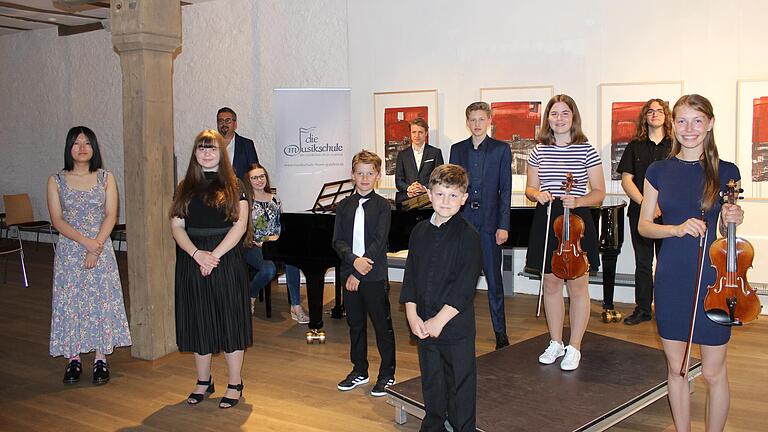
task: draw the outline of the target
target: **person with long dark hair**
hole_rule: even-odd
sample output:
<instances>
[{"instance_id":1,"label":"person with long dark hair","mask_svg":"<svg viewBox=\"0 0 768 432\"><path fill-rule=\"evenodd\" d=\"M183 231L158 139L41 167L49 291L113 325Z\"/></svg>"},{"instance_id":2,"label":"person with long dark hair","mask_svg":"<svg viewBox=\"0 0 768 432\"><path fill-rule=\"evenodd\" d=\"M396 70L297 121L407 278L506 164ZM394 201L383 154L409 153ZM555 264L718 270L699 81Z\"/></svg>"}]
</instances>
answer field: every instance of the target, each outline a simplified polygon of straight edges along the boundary
<instances>
[{"instance_id":1,"label":"person with long dark hair","mask_svg":"<svg viewBox=\"0 0 768 432\"><path fill-rule=\"evenodd\" d=\"M742 224L745 212L737 205L721 204L720 193L725 191L730 179L740 184L740 173L735 164L719 159L713 131L715 119L712 105L705 97L695 94L682 96L676 103L673 110L674 137L670 158L653 163L646 171L643 202L641 206L638 230L641 235L650 239L664 239L657 260L655 282L657 327L668 365L669 401L676 430L690 430L690 393L687 380L679 374L686 350L694 301L699 302L693 332L693 343L699 344L701 349L702 375L707 383L706 414L706 431L720 431L724 429L729 407L730 396L726 363L727 344L731 333L730 327L716 324L705 315L703 306L708 284L717 279L707 251L716 238L718 219L721 234L725 235L727 223ZM694 294L697 282L700 242L702 237L706 239L703 259L700 295L694 300ZM655 218L657 206L661 209L664 223L659 223ZM705 220L700 220L703 211Z\"/></svg>"},{"instance_id":2,"label":"person with long dark hair","mask_svg":"<svg viewBox=\"0 0 768 432\"><path fill-rule=\"evenodd\" d=\"M251 219L253 227L253 247L247 250L245 257L248 264L257 271L251 281L250 290L251 312L253 313L255 300L261 290L272 281L277 271L275 262L263 259L262 248L263 243L277 240L281 232L280 218L282 210L280 198L272 190L268 172L261 164L253 163L242 179L243 183L252 186L247 189L252 204L251 211ZM288 287L291 317L300 324L309 324L309 318L301 306L300 287L300 269L287 263L285 269L287 287Z\"/></svg>"},{"instance_id":3,"label":"person with long dark hair","mask_svg":"<svg viewBox=\"0 0 768 432\"><path fill-rule=\"evenodd\" d=\"M78 382L82 371L81 353L95 352L92 380L94 384L105 384L110 380L109 368L106 357L116 347L132 345L125 310L120 278L114 252L111 247L104 247L116 222L118 213L118 193L114 176L103 168L98 141L93 131L83 126L70 128L66 138L64 154L64 169L49 178L47 188L47 202L52 224L60 234L55 252L50 343L50 356L63 356L68 359L63 382L69 385Z\"/></svg>"},{"instance_id":4,"label":"person with long dark hair","mask_svg":"<svg viewBox=\"0 0 768 432\"><path fill-rule=\"evenodd\" d=\"M671 149L672 129L672 116L667 102L657 98L648 100L643 106L639 116L636 137L627 145L616 171L621 174L622 187L630 199L628 210L629 225L635 257L635 298L636 306L632 314L623 320L625 325L633 325L652 319L653 283L652 269L654 253L658 254L661 241L648 239L640 235L637 230L641 204L643 200L643 189L646 170L651 163L668 158ZM603 305L608 314L615 313L613 303ZM658 205L654 213L655 220L661 220L661 212Z\"/></svg>"},{"instance_id":5,"label":"person with long dark hair","mask_svg":"<svg viewBox=\"0 0 768 432\"><path fill-rule=\"evenodd\" d=\"M242 245L250 246L251 238L249 227L249 206L244 187L236 177L224 148L221 135L213 130L204 130L196 136L192 153L184 179L179 183L170 211L172 233L177 245L175 279L176 340L180 352L194 352L197 375L197 388L188 396L187 403L193 405L200 403L206 395L215 391L211 376L211 358L213 353L224 351L228 370L228 389L219 404L219 408L229 408L238 404L243 388L241 371L245 348L252 343L252 330L246 273L243 258Z\"/></svg>"},{"instance_id":6,"label":"person with long dark hair","mask_svg":"<svg viewBox=\"0 0 768 432\"><path fill-rule=\"evenodd\" d=\"M575 279L566 281L569 297L570 339L568 346L564 346L562 334L565 312L562 290L563 280L553 274L551 263L557 244L552 222L568 208L583 219L585 227L584 236L581 240L581 247L588 257L590 272L597 272L599 265L598 236L588 207L600 204L605 196L605 184L600 157L582 131L580 114L574 100L568 95L556 95L548 102L543 117L539 140L529 157L527 173L526 198L537 203L530 235L529 246L526 259L526 267L537 273L542 270L542 259L546 263L543 276L543 300L547 323L551 339L549 345L539 359L541 364L553 364L559 357L564 356L560 364L560 369L568 371L578 368L581 357L581 343L588 323L590 311L590 298L588 288L588 273ZM574 177L574 188L567 195L561 188L569 173ZM547 227L550 227L546 251L544 246ZM553 207L548 221L546 205Z\"/></svg>"}]
</instances>

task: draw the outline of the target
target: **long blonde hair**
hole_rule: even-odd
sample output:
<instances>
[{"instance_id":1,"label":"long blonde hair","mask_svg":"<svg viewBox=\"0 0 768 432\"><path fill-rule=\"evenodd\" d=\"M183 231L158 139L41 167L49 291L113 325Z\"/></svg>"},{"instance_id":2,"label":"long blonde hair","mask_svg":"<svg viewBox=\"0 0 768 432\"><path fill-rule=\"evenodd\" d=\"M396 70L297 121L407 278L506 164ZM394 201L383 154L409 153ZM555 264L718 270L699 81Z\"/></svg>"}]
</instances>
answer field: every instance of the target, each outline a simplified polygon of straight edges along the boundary
<instances>
[{"instance_id":1,"label":"long blonde hair","mask_svg":"<svg viewBox=\"0 0 768 432\"><path fill-rule=\"evenodd\" d=\"M719 199L721 187L719 176L719 156L714 136L714 127L706 133L703 142L703 151L700 161L704 170L704 190L701 202L702 209L709 210L715 203ZM688 107L705 115L710 121L714 119L714 114L712 105L708 99L698 94L683 95L675 104L673 110L673 119L674 121L680 108ZM681 150L681 145L677 138L676 132L673 136L672 147L669 158L676 156Z\"/></svg>"}]
</instances>

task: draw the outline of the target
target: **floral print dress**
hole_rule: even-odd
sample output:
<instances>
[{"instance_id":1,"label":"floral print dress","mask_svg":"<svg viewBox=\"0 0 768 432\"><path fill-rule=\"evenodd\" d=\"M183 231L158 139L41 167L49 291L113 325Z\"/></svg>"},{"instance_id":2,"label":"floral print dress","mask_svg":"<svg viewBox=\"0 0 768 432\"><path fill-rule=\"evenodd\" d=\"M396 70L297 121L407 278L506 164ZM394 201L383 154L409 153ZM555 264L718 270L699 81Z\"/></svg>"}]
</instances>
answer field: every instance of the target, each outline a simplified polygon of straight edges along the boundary
<instances>
[{"instance_id":1,"label":"floral print dress","mask_svg":"<svg viewBox=\"0 0 768 432\"><path fill-rule=\"evenodd\" d=\"M132 345L124 305L121 284L114 252L110 244L105 244L94 268L86 269L84 264L87 251L84 246L60 234L55 253L52 304L52 316L49 355L71 357L96 350L109 355L115 347ZM91 190L83 191L69 188L66 179L66 172L62 171L54 176L58 189L64 220L83 235L92 238L96 236L105 216L107 172L100 169L97 173L97 183Z\"/></svg>"}]
</instances>

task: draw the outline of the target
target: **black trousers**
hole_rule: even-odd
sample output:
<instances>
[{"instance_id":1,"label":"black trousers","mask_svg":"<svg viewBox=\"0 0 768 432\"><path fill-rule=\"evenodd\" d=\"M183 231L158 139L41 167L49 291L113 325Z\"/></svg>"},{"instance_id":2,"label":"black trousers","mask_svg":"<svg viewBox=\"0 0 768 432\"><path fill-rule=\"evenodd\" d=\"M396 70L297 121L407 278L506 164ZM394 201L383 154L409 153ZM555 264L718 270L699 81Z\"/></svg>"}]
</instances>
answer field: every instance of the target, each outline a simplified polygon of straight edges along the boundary
<instances>
[{"instance_id":1,"label":"black trousers","mask_svg":"<svg viewBox=\"0 0 768 432\"><path fill-rule=\"evenodd\" d=\"M354 367L354 371L367 376L369 363L367 357L367 318L370 317L375 331L378 350L381 357L381 362L379 370L379 377L394 377L395 367L395 346L394 333L391 319L388 284L386 280L370 282L361 281L357 292L350 292L344 288L344 302L347 320L350 328L350 359Z\"/></svg>"},{"instance_id":2,"label":"black trousers","mask_svg":"<svg viewBox=\"0 0 768 432\"><path fill-rule=\"evenodd\" d=\"M476 373L475 340L473 336L451 344L440 344L418 341L418 350L422 389L425 405L425 415L420 430L422 432L445 431L445 421L447 418L455 432L474 432L476 428L476 390L477 380Z\"/></svg>"},{"instance_id":3,"label":"black trousers","mask_svg":"<svg viewBox=\"0 0 768 432\"><path fill-rule=\"evenodd\" d=\"M630 211L628 214L630 225L630 229L635 258L635 299L637 307L642 311L650 315L654 289L652 267L654 253L658 254L662 241L645 238L638 233L639 214Z\"/></svg>"}]
</instances>

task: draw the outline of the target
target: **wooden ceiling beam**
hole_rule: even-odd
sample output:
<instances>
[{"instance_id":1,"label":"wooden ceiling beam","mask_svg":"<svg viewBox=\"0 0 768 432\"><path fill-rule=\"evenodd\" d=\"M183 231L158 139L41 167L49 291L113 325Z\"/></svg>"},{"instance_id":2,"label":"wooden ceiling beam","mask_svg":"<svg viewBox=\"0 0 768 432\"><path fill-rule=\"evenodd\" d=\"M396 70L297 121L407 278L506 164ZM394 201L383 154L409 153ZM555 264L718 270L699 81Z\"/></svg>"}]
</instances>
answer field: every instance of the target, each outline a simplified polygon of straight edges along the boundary
<instances>
[{"instance_id":1,"label":"wooden ceiling beam","mask_svg":"<svg viewBox=\"0 0 768 432\"><path fill-rule=\"evenodd\" d=\"M0 7L3 7L22 11L40 13L52 15L65 16L80 18L84 19L101 20L106 19L101 17L84 15L72 12L65 12L57 10L42 9L33 7L10 2L0 1Z\"/></svg>"},{"instance_id":2,"label":"wooden ceiling beam","mask_svg":"<svg viewBox=\"0 0 768 432\"><path fill-rule=\"evenodd\" d=\"M11 30L26 31L31 30L27 28L22 28L10 26L4 25L0 25L0 28L11 29Z\"/></svg>"},{"instance_id":3,"label":"wooden ceiling beam","mask_svg":"<svg viewBox=\"0 0 768 432\"><path fill-rule=\"evenodd\" d=\"M93 31L104 29L104 28L101 22L97 22L86 24L73 26L63 25L58 26L58 36L69 36L88 32Z\"/></svg>"}]
</instances>

